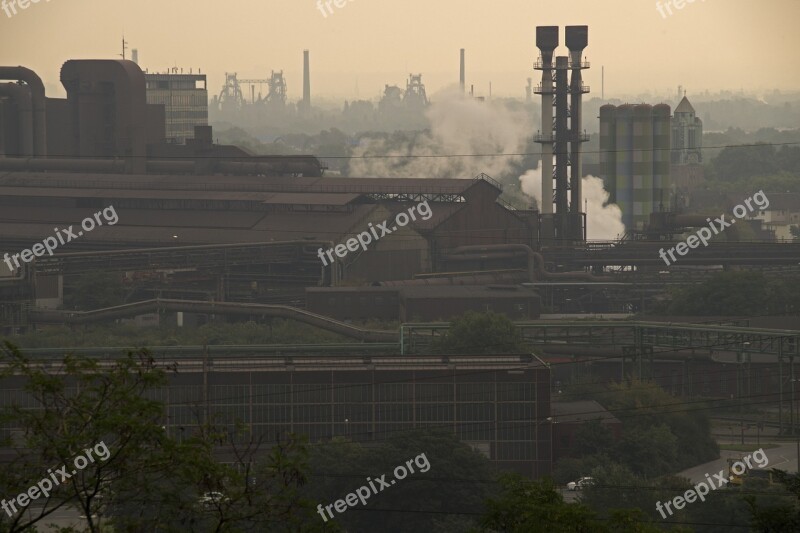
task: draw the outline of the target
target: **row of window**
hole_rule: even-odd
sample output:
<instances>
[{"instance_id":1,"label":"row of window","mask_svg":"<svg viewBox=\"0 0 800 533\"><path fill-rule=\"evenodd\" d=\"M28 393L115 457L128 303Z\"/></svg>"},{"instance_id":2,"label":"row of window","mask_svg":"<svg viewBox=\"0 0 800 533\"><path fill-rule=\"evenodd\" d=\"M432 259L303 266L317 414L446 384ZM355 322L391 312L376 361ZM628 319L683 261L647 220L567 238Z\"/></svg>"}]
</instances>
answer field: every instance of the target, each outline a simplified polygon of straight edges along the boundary
<instances>
[{"instance_id":1,"label":"row of window","mask_svg":"<svg viewBox=\"0 0 800 533\"><path fill-rule=\"evenodd\" d=\"M357 404L301 404L297 405L281 404L266 405L262 404L247 405L243 404L221 406L213 405L210 412L218 421L226 423L289 423L372 422L374 416L375 422L441 422L492 423L496 421L502 425L531 421L536 418L533 403L509 403L505 404L479 403L446 404L442 403L419 403L415 405L406 403L388 404ZM195 423L202 418L203 408L200 403L196 405L174 406L168 408L170 424L188 424Z\"/></svg>"}]
</instances>

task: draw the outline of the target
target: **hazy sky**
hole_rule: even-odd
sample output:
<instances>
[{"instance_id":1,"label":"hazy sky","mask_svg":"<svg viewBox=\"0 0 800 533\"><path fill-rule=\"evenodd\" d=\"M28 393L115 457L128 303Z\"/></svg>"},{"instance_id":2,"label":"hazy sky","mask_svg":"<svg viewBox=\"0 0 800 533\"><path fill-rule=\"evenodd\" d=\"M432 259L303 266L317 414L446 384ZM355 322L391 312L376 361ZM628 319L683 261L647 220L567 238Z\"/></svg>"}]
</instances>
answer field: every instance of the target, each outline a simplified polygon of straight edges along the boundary
<instances>
[{"instance_id":1,"label":"hazy sky","mask_svg":"<svg viewBox=\"0 0 800 533\"><path fill-rule=\"evenodd\" d=\"M800 89L800 0L696 0L664 19L656 9L656 0L497 0L480 2L449 0L352 0L324 18L315 0L42 0L9 18L0 10L0 65L26 65L41 74L51 96L57 96L59 66L69 58L118 58L123 30L131 48L138 48L141 67L162 71L171 66L199 68L209 75L209 92L218 94L225 71L236 72L242 77L267 78L271 69L285 70L291 99L300 97L303 48L311 50L312 96L377 98L386 83L404 85L408 72L421 73L430 94L458 80L458 54L461 47L467 48L467 83L475 85L476 94L487 95L490 81L495 95L523 96L526 78L541 75L530 68L536 58L535 29L536 25L589 25L589 46L585 53L593 68L585 73L585 83L592 86L592 96L600 96L600 66L605 65L606 97L650 91L674 93L680 83L690 91Z\"/></svg>"}]
</instances>

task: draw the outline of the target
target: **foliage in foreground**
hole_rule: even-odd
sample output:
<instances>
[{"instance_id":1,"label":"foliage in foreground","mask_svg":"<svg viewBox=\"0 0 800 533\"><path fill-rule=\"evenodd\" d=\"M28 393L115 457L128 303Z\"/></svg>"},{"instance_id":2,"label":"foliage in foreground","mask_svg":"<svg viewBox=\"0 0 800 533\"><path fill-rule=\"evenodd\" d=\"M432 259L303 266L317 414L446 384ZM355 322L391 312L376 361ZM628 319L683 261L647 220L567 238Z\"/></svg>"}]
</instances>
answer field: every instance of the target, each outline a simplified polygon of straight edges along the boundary
<instances>
[{"instance_id":1,"label":"foliage in foreground","mask_svg":"<svg viewBox=\"0 0 800 533\"><path fill-rule=\"evenodd\" d=\"M86 531L97 532L109 524L117 531L184 531L195 527L205 531L234 532L254 530L290 531L307 522L313 511L298 493L305 481L307 469L305 446L295 440L269 447L255 438L242 447L240 438L210 421L198 420L197 431L179 440L165 430L164 404L151 398L153 392L164 386L171 368L158 365L147 351L132 352L110 364L70 355L53 364L28 360L15 346L5 343L0 351L0 383L10 402L0 405L0 427L5 428L1 443L4 463L0 471L0 493L13 499L65 464L68 472L86 449L102 443L110 450L105 460L96 460L58 485L23 513L0 513L0 532L35 531L37 526L45 525L55 511L72 508L86 518ZM198 506L198 498L210 491L221 491L226 497L213 505ZM215 455L220 448L229 452L224 464ZM313 519L306 531L321 527Z\"/></svg>"}]
</instances>

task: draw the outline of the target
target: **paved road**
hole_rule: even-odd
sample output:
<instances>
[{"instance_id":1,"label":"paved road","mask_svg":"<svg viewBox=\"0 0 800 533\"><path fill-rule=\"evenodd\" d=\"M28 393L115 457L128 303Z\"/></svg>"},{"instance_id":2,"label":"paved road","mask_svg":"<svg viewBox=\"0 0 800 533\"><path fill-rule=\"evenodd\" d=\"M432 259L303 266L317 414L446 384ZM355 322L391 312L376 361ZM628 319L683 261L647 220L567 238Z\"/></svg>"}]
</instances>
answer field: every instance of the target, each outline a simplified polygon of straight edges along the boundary
<instances>
[{"instance_id":1,"label":"paved road","mask_svg":"<svg viewBox=\"0 0 800 533\"><path fill-rule=\"evenodd\" d=\"M739 458L749 454L746 452L739 452L722 450L720 459L693 467L678 473L677 475L688 478L694 483L705 480L705 474L713 475L721 470L725 470L726 474L728 468L726 458ZM777 468L791 472L797 472L797 465L796 444L793 442L784 444L777 448L765 449L764 451L769 461L766 468ZM758 450L758 446L753 443L752 451Z\"/></svg>"},{"instance_id":2,"label":"paved road","mask_svg":"<svg viewBox=\"0 0 800 533\"><path fill-rule=\"evenodd\" d=\"M64 507L49 515L37 524L40 531L44 532L53 531L57 531L57 529L48 527L49 524L55 524L57 527L62 528L71 526L79 530L87 527L86 519L81 517L81 512L76 509L68 507ZM29 508L28 513L31 513Z\"/></svg>"}]
</instances>

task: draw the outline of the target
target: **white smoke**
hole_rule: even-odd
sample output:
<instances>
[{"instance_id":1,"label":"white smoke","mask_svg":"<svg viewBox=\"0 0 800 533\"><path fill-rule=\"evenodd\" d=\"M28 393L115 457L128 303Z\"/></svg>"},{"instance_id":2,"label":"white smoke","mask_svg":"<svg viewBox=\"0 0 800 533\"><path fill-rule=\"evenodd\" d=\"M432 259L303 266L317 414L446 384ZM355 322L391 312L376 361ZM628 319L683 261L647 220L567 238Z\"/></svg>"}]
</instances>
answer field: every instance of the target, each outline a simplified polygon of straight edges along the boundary
<instances>
[{"instance_id":1,"label":"white smoke","mask_svg":"<svg viewBox=\"0 0 800 533\"><path fill-rule=\"evenodd\" d=\"M582 180L582 195L587 204L580 209L586 209L587 240L613 240L622 236L625 231L620 208L615 204L608 204L609 195L604 188L602 179L587 174ZM541 164L535 169L529 170L519 177L520 185L523 193L536 199L537 205L542 206L541 197Z\"/></svg>"},{"instance_id":2,"label":"white smoke","mask_svg":"<svg viewBox=\"0 0 800 533\"><path fill-rule=\"evenodd\" d=\"M501 155L493 156L484 154L518 154L525 151L526 139L532 131L528 115L510 109L500 102L492 101L479 101L462 95L456 87L437 93L426 112L430 125L430 131L419 135L413 140L398 145L381 139L363 139L363 145L356 149L349 170L350 175L362 177L469 178L483 172L500 181L522 157ZM418 156L414 157L372 157L368 156Z\"/></svg>"}]
</instances>

